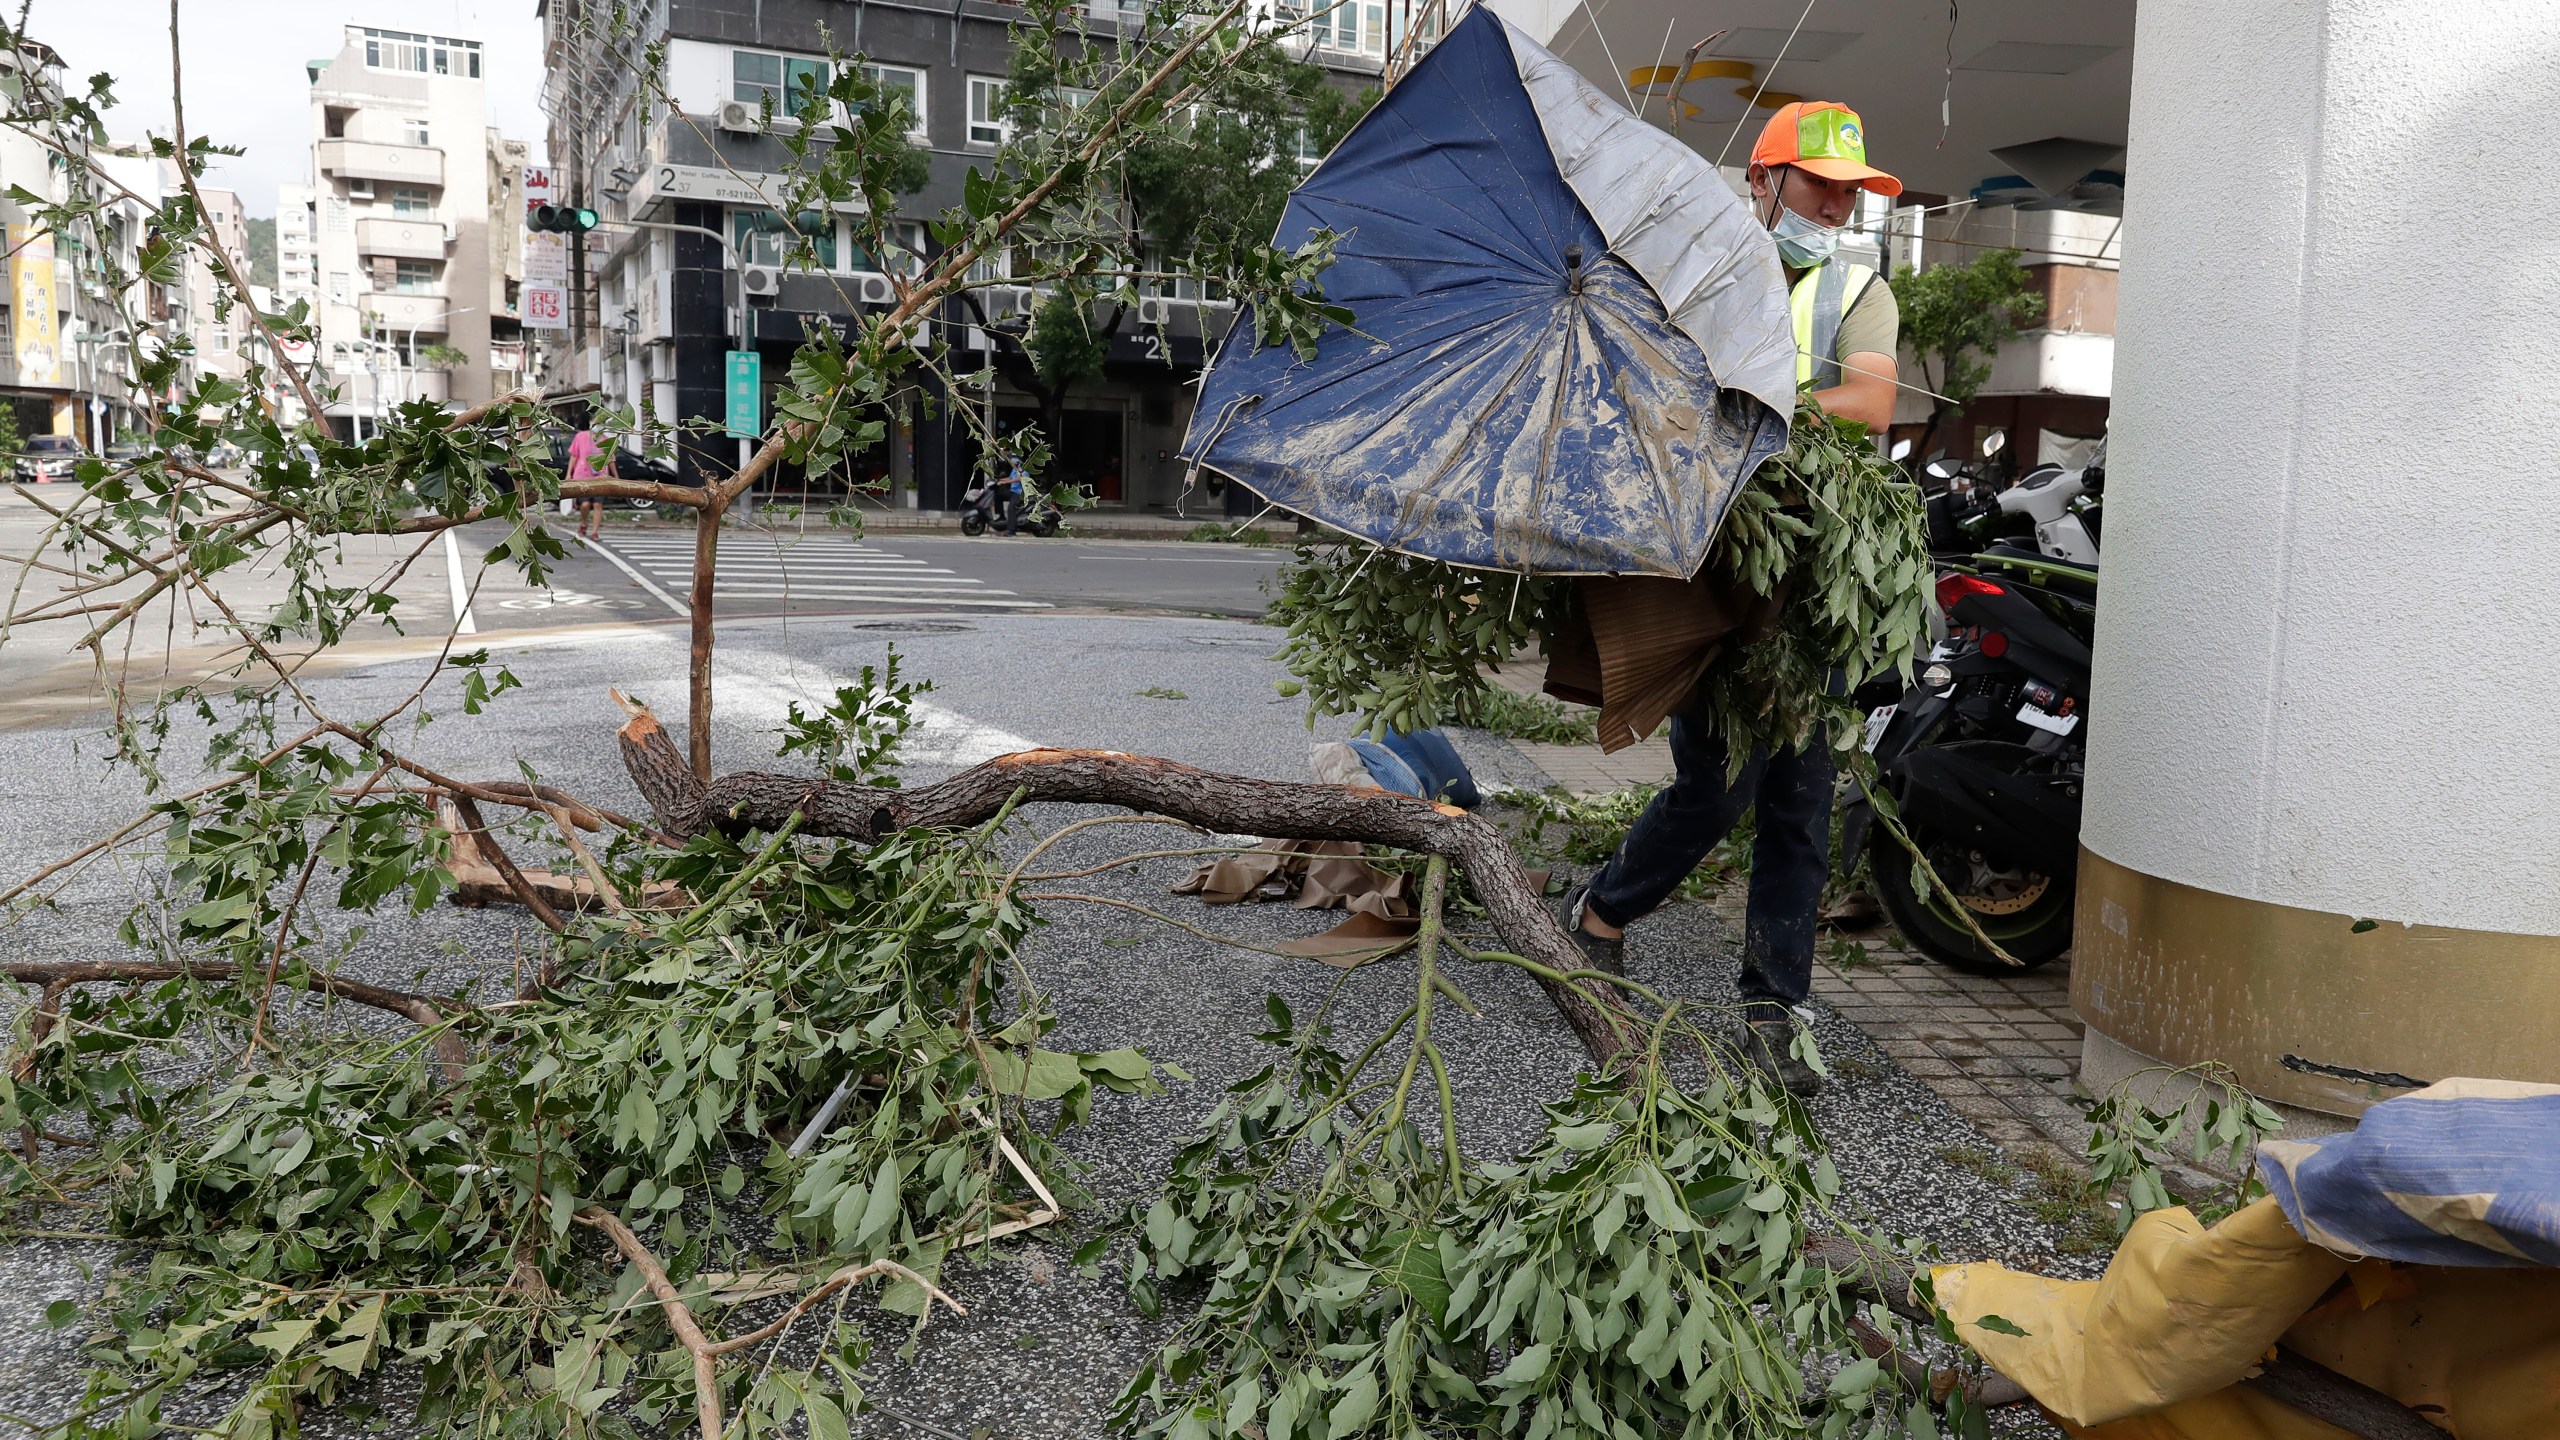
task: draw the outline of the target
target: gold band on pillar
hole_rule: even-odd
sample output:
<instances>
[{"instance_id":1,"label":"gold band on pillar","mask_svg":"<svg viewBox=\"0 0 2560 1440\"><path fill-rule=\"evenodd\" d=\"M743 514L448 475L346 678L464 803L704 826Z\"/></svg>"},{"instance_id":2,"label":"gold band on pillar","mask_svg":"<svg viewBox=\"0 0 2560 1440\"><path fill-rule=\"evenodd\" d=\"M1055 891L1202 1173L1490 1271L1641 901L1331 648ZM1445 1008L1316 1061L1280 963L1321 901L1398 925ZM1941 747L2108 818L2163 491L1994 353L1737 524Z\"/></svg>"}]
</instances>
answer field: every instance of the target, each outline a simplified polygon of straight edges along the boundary
<instances>
[{"instance_id":1,"label":"gold band on pillar","mask_svg":"<svg viewBox=\"0 0 2560 1440\"><path fill-rule=\"evenodd\" d=\"M2088 1026L2133 1051L2176 1065L2223 1061L2254 1094L2307 1109L2349 1117L2407 1087L2358 1075L2430 1082L2456 1075L2560 1084L2560 938L2385 922L2357 934L2355 917L2244 899L2165 880L2115 864L2082 848L2070 988L2074 1008Z\"/></svg>"}]
</instances>

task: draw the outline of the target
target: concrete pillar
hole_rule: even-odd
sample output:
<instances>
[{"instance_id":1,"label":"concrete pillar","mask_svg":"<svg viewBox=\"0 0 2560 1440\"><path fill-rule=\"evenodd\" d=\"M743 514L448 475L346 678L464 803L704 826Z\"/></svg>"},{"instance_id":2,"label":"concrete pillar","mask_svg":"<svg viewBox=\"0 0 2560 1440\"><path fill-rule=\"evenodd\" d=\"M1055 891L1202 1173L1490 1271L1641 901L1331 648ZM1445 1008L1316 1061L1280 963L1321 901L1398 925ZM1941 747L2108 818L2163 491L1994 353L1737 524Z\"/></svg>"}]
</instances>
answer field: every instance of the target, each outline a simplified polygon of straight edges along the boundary
<instances>
[{"instance_id":1,"label":"concrete pillar","mask_svg":"<svg viewBox=\"0 0 2560 1440\"><path fill-rule=\"evenodd\" d=\"M2560 185L2560 33L2547 0L2257 0L2142 0L2135 53L2118 355L2073 1000L2090 1029L2084 1076L2101 1086L2151 1060L2228 1062L2256 1092L2317 1115L2350 1116L2412 1081L2463 1075L2560 1083L2560 481L2550 438L2560 431L2560 229L2542 212Z\"/></svg>"}]
</instances>

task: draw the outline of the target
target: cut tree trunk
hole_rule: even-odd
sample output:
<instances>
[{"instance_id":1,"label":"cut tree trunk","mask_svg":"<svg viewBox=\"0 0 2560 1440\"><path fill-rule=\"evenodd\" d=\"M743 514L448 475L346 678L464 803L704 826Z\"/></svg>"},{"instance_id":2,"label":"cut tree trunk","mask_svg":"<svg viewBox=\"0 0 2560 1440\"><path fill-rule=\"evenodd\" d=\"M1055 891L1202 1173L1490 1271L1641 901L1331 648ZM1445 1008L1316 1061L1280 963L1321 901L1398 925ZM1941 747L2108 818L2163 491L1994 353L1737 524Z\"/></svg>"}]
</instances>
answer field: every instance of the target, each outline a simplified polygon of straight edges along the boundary
<instances>
[{"instance_id":1,"label":"cut tree trunk","mask_svg":"<svg viewBox=\"0 0 2560 1440\"><path fill-rule=\"evenodd\" d=\"M1493 823L1464 811L1377 789L1268 781L1197 769L1168 760L1108 751L1033 750L996 758L938 782L907 789L870 788L810 777L744 772L716 776L706 786L651 712L616 692L631 717L618 733L625 766L669 833L684 838L715 824L733 832L776 828L797 814L801 834L871 841L909 828L952 828L984 823L1020 795L1023 800L1122 806L1220 832L1293 840L1355 840L1448 857L1463 870L1509 949L1559 975L1588 968L1586 959L1564 930L1504 834ZM1597 1064L1605 1071L1641 1052L1649 1027L1611 986L1542 978L1538 980Z\"/></svg>"}]
</instances>

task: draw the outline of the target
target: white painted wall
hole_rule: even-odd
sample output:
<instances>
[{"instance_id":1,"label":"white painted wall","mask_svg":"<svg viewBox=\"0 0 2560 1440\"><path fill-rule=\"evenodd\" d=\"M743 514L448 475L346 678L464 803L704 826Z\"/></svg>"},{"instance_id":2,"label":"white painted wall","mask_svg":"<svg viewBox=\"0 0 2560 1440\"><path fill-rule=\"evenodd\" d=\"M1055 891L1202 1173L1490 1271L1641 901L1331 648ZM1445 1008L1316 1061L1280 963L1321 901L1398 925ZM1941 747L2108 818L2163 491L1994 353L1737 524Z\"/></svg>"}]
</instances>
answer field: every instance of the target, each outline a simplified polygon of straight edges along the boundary
<instances>
[{"instance_id":1,"label":"white painted wall","mask_svg":"<svg viewBox=\"0 0 2560 1440\"><path fill-rule=\"evenodd\" d=\"M2560 35L2548 0L2259 0L2144 0L2138 19L2105 564L2084 842L2106 858L2156 876L2258 900L2392 920L2541 935L2560 934L2560 525L2552 437L2559 432L2560 234L2522 217L2560 186Z\"/></svg>"},{"instance_id":2,"label":"white painted wall","mask_svg":"<svg viewBox=\"0 0 2560 1440\"><path fill-rule=\"evenodd\" d=\"M716 114L720 103L730 97L733 74L730 46L685 39L672 39L667 43L666 66L669 100L680 113L696 115Z\"/></svg>"}]
</instances>

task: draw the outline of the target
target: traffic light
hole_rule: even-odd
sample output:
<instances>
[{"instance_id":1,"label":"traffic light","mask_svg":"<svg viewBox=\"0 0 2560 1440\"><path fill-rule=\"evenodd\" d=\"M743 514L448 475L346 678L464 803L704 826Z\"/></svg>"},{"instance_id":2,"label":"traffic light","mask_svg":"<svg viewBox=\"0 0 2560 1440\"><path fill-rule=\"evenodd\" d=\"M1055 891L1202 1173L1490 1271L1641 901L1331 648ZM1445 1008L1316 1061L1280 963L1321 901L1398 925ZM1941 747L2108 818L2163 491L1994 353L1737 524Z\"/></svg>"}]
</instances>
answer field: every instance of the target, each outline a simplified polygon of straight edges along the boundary
<instances>
[{"instance_id":1,"label":"traffic light","mask_svg":"<svg viewBox=\"0 0 2560 1440\"><path fill-rule=\"evenodd\" d=\"M583 233L592 229L599 223L598 213L591 209L545 204L528 208L526 224L529 231L569 234Z\"/></svg>"}]
</instances>

